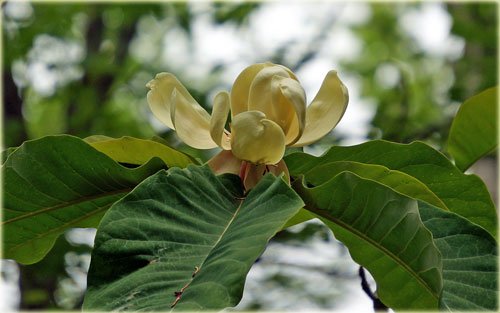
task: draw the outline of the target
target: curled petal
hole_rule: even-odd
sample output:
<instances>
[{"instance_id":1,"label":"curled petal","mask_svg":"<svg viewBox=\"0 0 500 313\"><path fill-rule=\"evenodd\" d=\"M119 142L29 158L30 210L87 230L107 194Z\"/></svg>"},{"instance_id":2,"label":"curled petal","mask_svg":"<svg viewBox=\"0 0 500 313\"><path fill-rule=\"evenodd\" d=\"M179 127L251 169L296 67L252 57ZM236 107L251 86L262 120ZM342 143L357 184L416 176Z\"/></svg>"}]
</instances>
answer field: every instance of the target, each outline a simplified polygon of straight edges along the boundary
<instances>
[{"instance_id":1,"label":"curled petal","mask_svg":"<svg viewBox=\"0 0 500 313\"><path fill-rule=\"evenodd\" d=\"M302 133L305 123L305 114L306 106L305 93L302 87L298 81L292 78L286 68L282 66L272 66L261 70L254 79L250 89L249 102L248 109L260 111L266 114L267 118L277 123L285 133L287 145L296 142Z\"/></svg>"},{"instance_id":2,"label":"curled petal","mask_svg":"<svg viewBox=\"0 0 500 313\"><path fill-rule=\"evenodd\" d=\"M257 74L262 70L269 67L273 67L278 68L287 73L286 76L290 77L295 80L297 80L297 78L292 71L284 66L267 62L265 63L260 63L254 64L244 69L236 79L233 85L231 92L231 116L235 116L240 113L248 110L252 110L248 108L249 102L250 87L253 81Z\"/></svg>"},{"instance_id":3,"label":"curled petal","mask_svg":"<svg viewBox=\"0 0 500 313\"><path fill-rule=\"evenodd\" d=\"M248 110L257 110L263 112L267 115L268 114L272 114L276 110L272 105L272 101L273 81L278 78L289 78L287 71L281 67L277 66L270 66L259 71L259 72L254 78L250 86L249 92L248 105ZM272 118L270 115L269 118Z\"/></svg>"},{"instance_id":4,"label":"curled petal","mask_svg":"<svg viewBox=\"0 0 500 313\"><path fill-rule=\"evenodd\" d=\"M183 93L174 88L171 99L171 109L170 113L172 118L172 122L179 137L183 142L192 147L199 149L208 149L217 147L217 144L212 140L210 132L210 116L201 106L196 103L191 102L186 99Z\"/></svg>"},{"instance_id":5,"label":"curled petal","mask_svg":"<svg viewBox=\"0 0 500 313\"><path fill-rule=\"evenodd\" d=\"M336 71L330 71L327 75L322 84L318 93L311 103L307 108L306 115L306 123L304 131L300 139L292 146L299 147L307 145L321 138L333 129L338 123L342 117L347 107L348 101L348 93L347 89L338 77Z\"/></svg>"},{"instance_id":6,"label":"curled petal","mask_svg":"<svg viewBox=\"0 0 500 313\"><path fill-rule=\"evenodd\" d=\"M282 127L285 133L286 141L286 145L290 145L296 142L301 136L305 127L306 113L306 97L305 92L299 82L290 78L282 78L280 77L273 80L273 86L276 91L273 90L273 107L275 111L275 117L271 119L276 121L275 118L279 120L278 124Z\"/></svg>"},{"instance_id":7,"label":"curled petal","mask_svg":"<svg viewBox=\"0 0 500 313\"><path fill-rule=\"evenodd\" d=\"M259 64L254 64L244 69L239 75L236 79L231 90L231 113L233 117L240 113L248 110L248 102L250 86L255 76L264 68L273 65L270 63L257 63Z\"/></svg>"},{"instance_id":8,"label":"curled petal","mask_svg":"<svg viewBox=\"0 0 500 313\"><path fill-rule=\"evenodd\" d=\"M146 87L150 89L147 95L147 100L154 115L162 122L171 129L175 129L172 121L171 112L172 102L171 102L173 90L176 89L182 94L184 98L194 106L199 106L195 99L191 96L185 87L177 80L175 76L170 73L163 72L156 75L155 78L147 83Z\"/></svg>"},{"instance_id":9,"label":"curled petal","mask_svg":"<svg viewBox=\"0 0 500 313\"><path fill-rule=\"evenodd\" d=\"M290 77L295 80L298 81L298 79L294 73L288 68L282 65L278 64L272 64L271 62L272 65L277 66L282 68L288 73L289 77Z\"/></svg>"},{"instance_id":10,"label":"curled petal","mask_svg":"<svg viewBox=\"0 0 500 313\"><path fill-rule=\"evenodd\" d=\"M231 150L230 137L225 129L225 126L229 112L230 108L230 104L229 95L227 92L220 92L215 96L214 101L211 120L210 121L210 131L211 137L216 144L225 150Z\"/></svg>"},{"instance_id":11,"label":"curled petal","mask_svg":"<svg viewBox=\"0 0 500 313\"><path fill-rule=\"evenodd\" d=\"M231 147L233 153L237 158L257 164L275 164L279 162L284 155L285 147L285 136L280 126L274 122L266 118L264 113L257 111L248 111L239 114L234 117L231 126Z\"/></svg>"}]
</instances>

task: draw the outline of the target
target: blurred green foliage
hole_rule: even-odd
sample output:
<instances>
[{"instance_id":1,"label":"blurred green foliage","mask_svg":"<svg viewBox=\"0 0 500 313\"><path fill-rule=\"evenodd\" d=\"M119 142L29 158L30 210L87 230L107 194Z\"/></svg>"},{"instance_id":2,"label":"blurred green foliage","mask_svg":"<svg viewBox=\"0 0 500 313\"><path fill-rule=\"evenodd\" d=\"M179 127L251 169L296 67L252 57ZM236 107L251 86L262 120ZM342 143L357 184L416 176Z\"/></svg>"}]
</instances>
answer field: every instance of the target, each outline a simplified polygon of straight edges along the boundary
<instances>
[{"instance_id":1,"label":"blurred green foliage","mask_svg":"<svg viewBox=\"0 0 500 313\"><path fill-rule=\"evenodd\" d=\"M3 70L3 148L17 146L23 141L51 134L67 133L82 137L99 134L114 137L127 135L142 138L159 135L171 145L205 160L211 152L198 152L182 144L173 132L154 127L147 104L145 83L161 71L174 71L176 60L165 60L162 51L165 46L175 47L178 42L164 42L165 33L174 28L181 28L191 41L194 19L193 4L185 2L103 3L18 3L16 9L8 1L2 3ZM359 80L361 96L374 104L376 112L371 121L369 137L401 142L424 140L442 149L453 116L463 100L497 83L497 3L449 3L444 6L452 19L451 33L464 41L462 56L454 57L431 55L418 47L411 35L401 27L400 17L423 7L424 3L369 3L371 14L367 21L347 26L362 44L361 54L356 59L341 60L338 70L353 75ZM21 267L21 309L79 308L78 295L62 292L61 281L69 277L64 259L74 248L62 236L50 256L42 262L28 267ZM267 4L251 2L215 2L208 5L212 23L246 29L249 25L249 18ZM291 61L285 57L295 48L293 43L277 48L268 61L281 63L296 71L318 57L318 51L333 23L317 26L316 37L303 39L312 43ZM217 84L224 64L213 64L207 79L202 83L183 82L200 104L210 110L207 99ZM284 231L275 242L304 241L325 231L309 225L299 235ZM278 273L275 284L289 285L290 280ZM331 136L322 139L321 144L338 142L339 138ZM247 307L258 309L261 305L257 297ZM319 308L326 300L317 298ZM301 283L294 280L294 286L302 288ZM56 293L64 300L57 301Z\"/></svg>"},{"instance_id":2,"label":"blurred green foliage","mask_svg":"<svg viewBox=\"0 0 500 313\"><path fill-rule=\"evenodd\" d=\"M491 4L476 5L473 3L450 3L447 6L454 19L452 30L453 33L464 38L466 42L463 57L452 64L457 78L451 89L451 99L462 102L481 91L498 84L498 15L497 4L489 3Z\"/></svg>"},{"instance_id":3,"label":"blurred green foliage","mask_svg":"<svg viewBox=\"0 0 500 313\"><path fill-rule=\"evenodd\" d=\"M77 270L84 274L86 274L88 264L81 264L86 259L90 259L91 248L87 245L70 243L65 236L59 237L49 255L40 262L30 265L24 265L20 267L21 271L21 308L28 310L34 310L47 309L51 310L64 309L72 309L80 306L83 299L81 290L78 290L78 283L72 276L73 272ZM74 286L73 288L63 288L68 284ZM76 287L77 292L70 293Z\"/></svg>"},{"instance_id":4,"label":"blurred green foliage","mask_svg":"<svg viewBox=\"0 0 500 313\"><path fill-rule=\"evenodd\" d=\"M360 58L345 64L345 68L360 76L362 81L362 95L373 99L376 103L377 109L372 124L371 138L380 138L398 142L407 142L417 139L426 139L428 129L438 126L440 131L445 129L436 124L445 122L442 118L441 110L435 98L429 96L435 86L445 79L434 67L430 70L426 63L434 61L427 56L412 50L412 39L398 25L398 17L400 13L388 4L373 7L373 14L369 23L370 27L363 25L355 27L354 31L366 44ZM382 71L383 67L390 68L400 79L393 84L384 85L384 81L377 80L377 71Z\"/></svg>"},{"instance_id":5,"label":"blurred green foliage","mask_svg":"<svg viewBox=\"0 0 500 313\"><path fill-rule=\"evenodd\" d=\"M376 113L372 121L372 128L370 138L387 140L406 143L416 140L423 140L442 148L447 137L451 121L460 103L469 97L487 88L497 84L497 27L496 4L490 3L475 4L470 3L462 4L446 4L452 19L451 34L462 38L465 43L461 58L430 55L425 53L418 48L409 34L399 27L398 20L404 12L404 8L417 10L420 4L408 4L396 6L389 4L372 5L372 18L367 24L356 26L353 30L361 38L365 45L360 58L343 64L345 69L351 71L360 77L362 82L362 95L375 101ZM384 67L396 72L399 79L393 86L387 86L383 80L377 79L378 71L382 72Z\"/></svg>"}]
</instances>

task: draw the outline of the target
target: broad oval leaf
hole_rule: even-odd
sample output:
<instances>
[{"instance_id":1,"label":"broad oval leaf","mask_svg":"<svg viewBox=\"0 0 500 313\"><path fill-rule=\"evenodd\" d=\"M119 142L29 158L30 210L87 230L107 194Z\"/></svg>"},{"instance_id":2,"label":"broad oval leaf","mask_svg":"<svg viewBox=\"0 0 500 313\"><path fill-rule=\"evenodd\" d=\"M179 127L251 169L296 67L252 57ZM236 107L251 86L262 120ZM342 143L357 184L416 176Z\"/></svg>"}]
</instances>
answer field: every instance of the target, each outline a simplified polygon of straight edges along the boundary
<instances>
[{"instance_id":1,"label":"broad oval leaf","mask_svg":"<svg viewBox=\"0 0 500 313\"><path fill-rule=\"evenodd\" d=\"M97 227L100 219L110 205L132 190L138 183L166 166L160 159L154 158L142 166L132 169L122 166L103 154L97 151L79 138L67 135L51 136L26 142L12 152L2 166L3 182L3 257L13 259L24 264L32 264L42 259L52 247L57 237L70 227Z\"/></svg>"},{"instance_id":2,"label":"broad oval leaf","mask_svg":"<svg viewBox=\"0 0 500 313\"><path fill-rule=\"evenodd\" d=\"M457 167L464 171L480 158L492 151L498 146L497 137L497 119L498 113L497 109L498 101L498 87L492 87L466 100L460 107L453 121L450 131L447 150L454 159Z\"/></svg>"},{"instance_id":3,"label":"broad oval leaf","mask_svg":"<svg viewBox=\"0 0 500 313\"><path fill-rule=\"evenodd\" d=\"M156 157L160 158L168 167L179 167L183 168L190 164L195 163L195 161L187 155L168 146L155 141L142 139L126 136L119 138L112 138L110 137L97 135L85 138L85 141L97 150L107 155L117 162L138 165L146 164L151 158Z\"/></svg>"},{"instance_id":4,"label":"broad oval leaf","mask_svg":"<svg viewBox=\"0 0 500 313\"><path fill-rule=\"evenodd\" d=\"M443 155L429 146L421 142L414 142L410 144L401 144L378 140L354 146L346 147L335 146L328 150L323 156L317 157L302 153L293 153L285 157L285 161L289 169L291 176L298 177L320 165L338 161L349 161L370 164L381 165L389 169L405 173L417 179L428 187L446 206L449 210L466 218L487 230L496 238L497 226L497 212L490 195L482 180L475 175L466 175L457 168Z\"/></svg>"},{"instance_id":5,"label":"broad oval leaf","mask_svg":"<svg viewBox=\"0 0 500 313\"><path fill-rule=\"evenodd\" d=\"M293 183L294 187L306 203L305 208L315 214L331 228L336 238L346 245L353 259L358 263L369 270L377 284L377 294L384 304L396 310L412 310L437 309L442 287L442 267L441 256L433 241L431 233L425 228L419 216L417 201L406 197L376 182L364 179L350 172L343 172L321 185L313 188L306 187L300 180Z\"/></svg>"},{"instance_id":6,"label":"broad oval leaf","mask_svg":"<svg viewBox=\"0 0 500 313\"><path fill-rule=\"evenodd\" d=\"M454 311L464 311L471 310L475 311L484 310L498 311L498 259L497 244L495 240L489 233L465 219L453 213L443 211L421 203L418 209L425 226L432 232L435 243L442 255L443 265L443 291L441 301L441 308Z\"/></svg>"},{"instance_id":7,"label":"broad oval leaf","mask_svg":"<svg viewBox=\"0 0 500 313\"><path fill-rule=\"evenodd\" d=\"M302 199L281 179L268 174L245 198L239 177L233 175L217 177L206 167L190 166L186 169L171 168L168 172L162 171L147 179L132 192L114 205L106 214L97 231L88 280L88 288L84 303L84 310L118 310L165 311L171 308L186 310L217 310L236 305L240 300L246 275L253 263L264 250L268 241L303 205Z\"/></svg>"}]
</instances>

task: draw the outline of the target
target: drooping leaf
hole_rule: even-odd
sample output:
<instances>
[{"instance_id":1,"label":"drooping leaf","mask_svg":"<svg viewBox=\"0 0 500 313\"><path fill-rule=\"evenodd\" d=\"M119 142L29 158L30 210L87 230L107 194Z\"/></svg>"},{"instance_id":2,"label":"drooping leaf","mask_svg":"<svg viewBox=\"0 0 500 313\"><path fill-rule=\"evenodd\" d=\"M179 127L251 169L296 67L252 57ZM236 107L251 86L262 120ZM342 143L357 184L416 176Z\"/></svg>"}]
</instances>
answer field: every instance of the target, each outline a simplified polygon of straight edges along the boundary
<instances>
[{"instance_id":1,"label":"drooping leaf","mask_svg":"<svg viewBox=\"0 0 500 313\"><path fill-rule=\"evenodd\" d=\"M2 151L1 159L2 159L1 163L4 164L8 156L14 152L18 147L10 147Z\"/></svg>"},{"instance_id":2,"label":"drooping leaf","mask_svg":"<svg viewBox=\"0 0 500 313\"><path fill-rule=\"evenodd\" d=\"M92 135L87 137L86 138L85 136L84 141L90 144L95 142L111 140L115 139L117 139L112 137L104 135Z\"/></svg>"},{"instance_id":3,"label":"drooping leaf","mask_svg":"<svg viewBox=\"0 0 500 313\"><path fill-rule=\"evenodd\" d=\"M298 213L288 220L286 224L283 227L283 229L296 225L309 220L315 218L316 216L310 212L304 209L300 209Z\"/></svg>"},{"instance_id":4,"label":"drooping leaf","mask_svg":"<svg viewBox=\"0 0 500 313\"><path fill-rule=\"evenodd\" d=\"M480 158L492 151L498 146L497 137L497 119L498 113L497 109L498 99L498 88L494 87L486 90L470 98L463 103L457 113L453 121L450 131L448 142L448 151L455 161L456 166L463 171L464 171Z\"/></svg>"},{"instance_id":5,"label":"drooping leaf","mask_svg":"<svg viewBox=\"0 0 500 313\"><path fill-rule=\"evenodd\" d=\"M443 290L441 302L442 309L457 311L473 310L474 311L485 310L498 311L498 259L497 244L495 240L489 233L465 219L453 213L443 211L421 203L419 210L424 225L432 232L435 243L442 255L443 265Z\"/></svg>"},{"instance_id":6,"label":"drooping leaf","mask_svg":"<svg viewBox=\"0 0 500 313\"><path fill-rule=\"evenodd\" d=\"M311 184L316 186L322 184L343 171L349 171L363 178L370 179L389 187L402 194L412 198L422 200L445 210L449 210L443 202L424 184L414 177L399 171L387 169L385 166L348 161L337 161L321 165L316 167L304 174L306 181Z\"/></svg>"},{"instance_id":7,"label":"drooping leaf","mask_svg":"<svg viewBox=\"0 0 500 313\"><path fill-rule=\"evenodd\" d=\"M88 279L88 290L85 297L84 310L119 310L166 311L174 304L174 309L191 310L217 310L236 305L240 300L246 275L251 266L263 251L269 239L303 206L303 202L283 180L268 174L245 198L239 177L233 175L216 177L207 167L190 166L182 170L173 167L168 172L162 171L144 181L131 193L118 202L107 212L98 229ZM174 292L182 292L176 304Z\"/></svg>"},{"instance_id":8,"label":"drooping leaf","mask_svg":"<svg viewBox=\"0 0 500 313\"><path fill-rule=\"evenodd\" d=\"M44 257L51 248L56 238L70 227L96 227L100 219L109 206L131 190L144 179L166 166L160 159L154 158L142 166L134 169L123 167L102 153L97 151L79 138L67 135L49 136L39 139L25 142L10 154L2 166L3 182L3 244L4 258L11 258L23 264L35 263Z\"/></svg>"},{"instance_id":9,"label":"drooping leaf","mask_svg":"<svg viewBox=\"0 0 500 313\"><path fill-rule=\"evenodd\" d=\"M417 179L424 184L444 203L449 210L466 218L485 229L495 237L497 230L497 213L488 191L482 180L477 176L464 174L457 168L442 154L422 142L414 142L410 144L398 144L380 140L377 140L354 146L346 147L333 147L320 157L316 157L302 153L294 153L284 157L291 176L296 177L310 171L317 166L338 161L348 161L369 164L381 165L389 169L405 173Z\"/></svg>"},{"instance_id":10,"label":"drooping leaf","mask_svg":"<svg viewBox=\"0 0 500 313\"><path fill-rule=\"evenodd\" d=\"M190 164L194 163L194 160L185 154L158 142L152 140L148 140L125 136L120 138L113 138L105 136L92 136L85 138L85 141L97 150L107 155L117 162L138 165L146 164L151 158L156 157L160 158L168 167L179 167L183 168Z\"/></svg>"},{"instance_id":11,"label":"drooping leaf","mask_svg":"<svg viewBox=\"0 0 500 313\"><path fill-rule=\"evenodd\" d=\"M412 310L437 309L442 286L442 265L440 253L434 244L431 233L425 228L419 216L417 201L406 197L387 187L373 181L364 179L350 172L343 172L319 186L311 188L305 186L303 181L295 181L293 186L306 203L305 208L315 214L331 228L336 238L345 244L354 260L371 272L377 284L377 293L383 303L396 310Z\"/></svg>"}]
</instances>

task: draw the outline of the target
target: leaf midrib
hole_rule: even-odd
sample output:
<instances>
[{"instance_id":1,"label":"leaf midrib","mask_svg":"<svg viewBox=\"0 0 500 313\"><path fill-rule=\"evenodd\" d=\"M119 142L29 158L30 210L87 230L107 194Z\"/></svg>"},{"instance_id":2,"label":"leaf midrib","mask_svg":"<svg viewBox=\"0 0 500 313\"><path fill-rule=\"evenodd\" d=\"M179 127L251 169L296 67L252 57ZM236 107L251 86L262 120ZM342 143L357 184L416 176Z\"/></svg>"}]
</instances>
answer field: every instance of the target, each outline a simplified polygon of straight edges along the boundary
<instances>
[{"instance_id":1,"label":"leaf midrib","mask_svg":"<svg viewBox=\"0 0 500 313\"><path fill-rule=\"evenodd\" d=\"M17 249L18 248L37 240L50 234L59 232L62 229L64 229L69 226L72 225L76 224L97 214L104 210L109 208L110 204L103 206L96 210L94 210L83 216L80 216L79 218L71 220L68 222L58 227L52 229L46 232L40 233L35 236L34 237L17 244L9 247L7 251L12 251Z\"/></svg>"},{"instance_id":2,"label":"leaf midrib","mask_svg":"<svg viewBox=\"0 0 500 313\"><path fill-rule=\"evenodd\" d=\"M92 201L97 199L115 195L123 193L129 193L133 188L124 188L126 189L115 190L90 196L83 196L80 198L74 200L61 203L54 206L47 207L42 209L24 214L10 219L1 223L1 225L5 225L24 219L39 215L48 212L69 207L75 205L86 202ZM16 210L8 208L3 209L19 212Z\"/></svg>"},{"instance_id":3,"label":"leaf midrib","mask_svg":"<svg viewBox=\"0 0 500 313\"><path fill-rule=\"evenodd\" d=\"M201 263L197 271L201 271L206 261L211 254L212 252L215 248L220 242L229 228L230 227L240 211L241 208L243 204L244 198L243 200L239 200L239 203L237 208L228 222L226 226L222 232L219 236L217 240L211 247ZM197 276L192 276L189 281L185 285L184 292L188 289L191 283L195 278ZM173 309L178 304L182 302L182 296L179 301L171 308Z\"/></svg>"}]
</instances>

